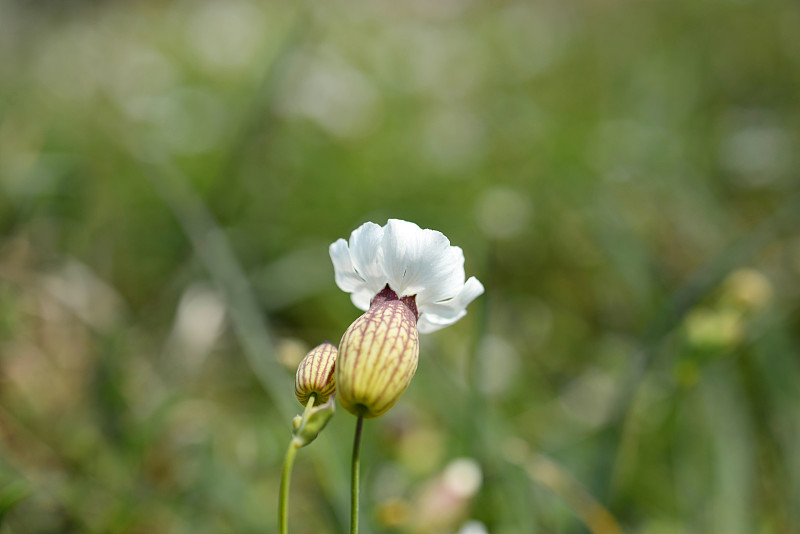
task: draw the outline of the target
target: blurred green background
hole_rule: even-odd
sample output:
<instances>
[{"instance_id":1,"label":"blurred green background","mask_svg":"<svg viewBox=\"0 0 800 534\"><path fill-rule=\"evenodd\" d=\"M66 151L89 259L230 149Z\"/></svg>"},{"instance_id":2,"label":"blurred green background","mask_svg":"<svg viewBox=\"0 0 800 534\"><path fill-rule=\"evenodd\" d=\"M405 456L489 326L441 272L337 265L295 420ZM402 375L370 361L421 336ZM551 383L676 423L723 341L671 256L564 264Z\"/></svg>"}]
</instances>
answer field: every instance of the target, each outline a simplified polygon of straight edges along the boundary
<instances>
[{"instance_id":1,"label":"blurred green background","mask_svg":"<svg viewBox=\"0 0 800 534\"><path fill-rule=\"evenodd\" d=\"M800 25L800 3L785 0L569 1L391 0L301 3L234 0L105 2L0 0L0 533L275 533L279 474L293 415L301 410L292 393L294 368L308 349L324 340L336 341L359 312L335 285L326 247L364 222L399 217L442 232L465 251L467 275L477 275L487 289L458 324L422 339L420 367L410 388L391 413L366 425L363 477L363 532L464 533L513 533L800 533ZM296 533L339 533L347 531L348 463L355 418L340 409L323 437L299 454L293 478L290 527Z\"/></svg>"}]
</instances>

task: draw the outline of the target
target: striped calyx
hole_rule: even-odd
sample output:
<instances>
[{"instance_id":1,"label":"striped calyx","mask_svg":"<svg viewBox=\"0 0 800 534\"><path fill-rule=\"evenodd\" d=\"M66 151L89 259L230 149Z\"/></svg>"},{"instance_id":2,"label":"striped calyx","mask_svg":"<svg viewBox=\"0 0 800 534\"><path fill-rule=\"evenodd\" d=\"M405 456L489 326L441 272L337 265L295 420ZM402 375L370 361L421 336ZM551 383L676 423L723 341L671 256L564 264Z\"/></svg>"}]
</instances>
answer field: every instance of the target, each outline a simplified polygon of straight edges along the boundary
<instances>
[{"instance_id":1,"label":"striped calyx","mask_svg":"<svg viewBox=\"0 0 800 534\"><path fill-rule=\"evenodd\" d=\"M396 402L408 386L417 368L419 352L417 325L417 314L414 296L400 298L388 285L372 300L369 310L351 324L342 337L336 369L337 397L341 405L349 412L369 418L377 417L387 412Z\"/></svg>"},{"instance_id":2,"label":"striped calyx","mask_svg":"<svg viewBox=\"0 0 800 534\"><path fill-rule=\"evenodd\" d=\"M313 349L307 354L298 367L295 380L295 394L299 402L303 405L307 404L308 400L312 394L316 394L315 404L324 404L335 391L335 379L334 372L337 355L337 348L329 342L324 342Z\"/></svg>"}]
</instances>

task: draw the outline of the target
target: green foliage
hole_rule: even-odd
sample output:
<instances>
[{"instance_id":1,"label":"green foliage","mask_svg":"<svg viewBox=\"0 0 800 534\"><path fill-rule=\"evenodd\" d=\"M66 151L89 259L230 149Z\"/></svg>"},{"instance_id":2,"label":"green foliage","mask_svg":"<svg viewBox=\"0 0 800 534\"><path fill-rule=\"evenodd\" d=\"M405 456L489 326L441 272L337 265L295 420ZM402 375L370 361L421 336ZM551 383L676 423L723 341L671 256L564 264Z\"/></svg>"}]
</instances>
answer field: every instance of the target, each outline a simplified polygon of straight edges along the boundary
<instances>
[{"instance_id":1,"label":"green foliage","mask_svg":"<svg viewBox=\"0 0 800 534\"><path fill-rule=\"evenodd\" d=\"M487 288L460 323L421 339L419 371L401 401L386 417L365 423L362 462L362 532L455 532L470 518L482 520L493 534L528 532L734 533L800 532L800 340L797 279L800 274L800 63L800 6L790 1L562 2L328 2L309 4L238 0L158 2L0 2L0 533L79 532L172 533L275 532L280 468L295 413L292 374L306 350L327 339L335 343L359 312L335 285L326 246L367 220L406 219L441 231L465 251L467 275L476 275ZM347 529L347 466L355 419L341 409L317 440L297 455L290 512L292 532L339 533ZM475 474L477 464L483 482L474 491L452 494Z\"/></svg>"}]
</instances>

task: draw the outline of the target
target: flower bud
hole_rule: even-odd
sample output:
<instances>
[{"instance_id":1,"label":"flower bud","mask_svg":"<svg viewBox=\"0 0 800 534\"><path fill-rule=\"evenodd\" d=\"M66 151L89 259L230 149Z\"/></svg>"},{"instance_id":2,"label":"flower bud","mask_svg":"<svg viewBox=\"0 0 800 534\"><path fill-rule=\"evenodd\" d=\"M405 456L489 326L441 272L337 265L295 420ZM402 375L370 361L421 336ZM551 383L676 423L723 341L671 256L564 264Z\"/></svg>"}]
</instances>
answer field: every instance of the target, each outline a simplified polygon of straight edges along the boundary
<instances>
[{"instance_id":1,"label":"flower bud","mask_svg":"<svg viewBox=\"0 0 800 534\"><path fill-rule=\"evenodd\" d=\"M351 324L342 338L336 371L337 395L340 404L349 412L369 418L378 417L390 409L407 388L417 368L419 352L416 308L413 296L400 299L388 286L375 296L368 311Z\"/></svg>"},{"instance_id":2,"label":"flower bud","mask_svg":"<svg viewBox=\"0 0 800 534\"><path fill-rule=\"evenodd\" d=\"M313 349L307 354L298 367L295 380L295 395L301 404L305 405L312 394L316 394L315 404L324 404L335 391L335 379L334 372L337 355L337 348L329 342L324 342Z\"/></svg>"}]
</instances>

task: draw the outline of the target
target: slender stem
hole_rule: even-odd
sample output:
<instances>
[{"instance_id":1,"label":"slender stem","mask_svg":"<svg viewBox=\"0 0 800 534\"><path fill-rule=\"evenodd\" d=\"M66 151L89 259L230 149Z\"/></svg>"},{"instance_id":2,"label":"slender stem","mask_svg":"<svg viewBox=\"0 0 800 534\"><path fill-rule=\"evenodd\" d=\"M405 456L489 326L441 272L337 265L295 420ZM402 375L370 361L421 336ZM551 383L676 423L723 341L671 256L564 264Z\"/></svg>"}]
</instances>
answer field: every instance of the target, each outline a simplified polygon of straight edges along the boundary
<instances>
[{"instance_id":1,"label":"slender stem","mask_svg":"<svg viewBox=\"0 0 800 534\"><path fill-rule=\"evenodd\" d=\"M305 421L311 409L314 405L316 401L317 395L316 393L311 393L305 407L303 415L302 414L303 421Z\"/></svg>"},{"instance_id":2,"label":"slender stem","mask_svg":"<svg viewBox=\"0 0 800 534\"><path fill-rule=\"evenodd\" d=\"M288 513L289 491L292 470L296 454L301 446L294 438L290 442L284 461L282 472L279 499L279 534L288 534ZM303 414L303 420L305 420L314 404L317 395L312 394L309 399Z\"/></svg>"},{"instance_id":3,"label":"slender stem","mask_svg":"<svg viewBox=\"0 0 800 534\"><path fill-rule=\"evenodd\" d=\"M288 534L288 511L289 489L291 473L296 453L299 447L293 439L289 445L285 458L283 466L280 491L279 518L279 534Z\"/></svg>"},{"instance_id":4,"label":"slender stem","mask_svg":"<svg viewBox=\"0 0 800 534\"><path fill-rule=\"evenodd\" d=\"M358 534L359 501L359 483L360 453L360 446L363 423L363 414L359 414L355 431L352 460L351 481L351 523L350 534Z\"/></svg>"}]
</instances>

